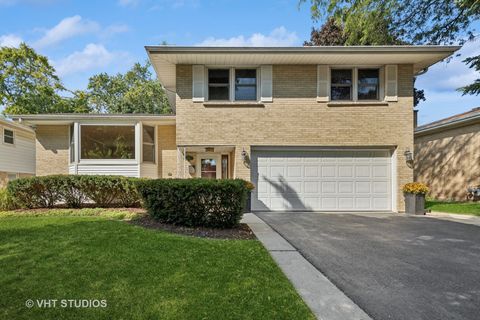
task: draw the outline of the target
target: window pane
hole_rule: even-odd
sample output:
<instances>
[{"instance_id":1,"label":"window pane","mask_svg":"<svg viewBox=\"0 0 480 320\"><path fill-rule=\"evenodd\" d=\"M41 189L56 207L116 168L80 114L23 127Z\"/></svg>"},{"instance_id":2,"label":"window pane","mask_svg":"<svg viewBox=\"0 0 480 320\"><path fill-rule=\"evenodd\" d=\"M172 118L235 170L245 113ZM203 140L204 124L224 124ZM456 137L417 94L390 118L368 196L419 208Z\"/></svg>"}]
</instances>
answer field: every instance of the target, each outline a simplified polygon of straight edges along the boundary
<instances>
[{"instance_id":1,"label":"window pane","mask_svg":"<svg viewBox=\"0 0 480 320\"><path fill-rule=\"evenodd\" d=\"M351 93L351 87L333 87L332 85L331 92L331 99L334 100L352 100Z\"/></svg>"},{"instance_id":2,"label":"window pane","mask_svg":"<svg viewBox=\"0 0 480 320\"><path fill-rule=\"evenodd\" d=\"M228 86L226 87L209 87L209 100L229 100L229 90Z\"/></svg>"},{"instance_id":3,"label":"window pane","mask_svg":"<svg viewBox=\"0 0 480 320\"><path fill-rule=\"evenodd\" d=\"M209 69L208 72L209 80L209 84L229 84L229 70L227 69Z\"/></svg>"},{"instance_id":4,"label":"window pane","mask_svg":"<svg viewBox=\"0 0 480 320\"><path fill-rule=\"evenodd\" d=\"M81 126L81 159L135 159L135 130L134 126Z\"/></svg>"},{"instance_id":5,"label":"window pane","mask_svg":"<svg viewBox=\"0 0 480 320\"><path fill-rule=\"evenodd\" d=\"M148 126L143 126L143 142L146 143L151 143L153 144L155 140L154 135L155 131L154 127Z\"/></svg>"},{"instance_id":6,"label":"window pane","mask_svg":"<svg viewBox=\"0 0 480 320\"><path fill-rule=\"evenodd\" d=\"M216 172L217 164L215 159L201 159L201 177L204 178L212 179L216 179Z\"/></svg>"},{"instance_id":7,"label":"window pane","mask_svg":"<svg viewBox=\"0 0 480 320\"><path fill-rule=\"evenodd\" d=\"M379 69L358 69L358 100L375 100L379 98L378 94L379 90Z\"/></svg>"},{"instance_id":8,"label":"window pane","mask_svg":"<svg viewBox=\"0 0 480 320\"><path fill-rule=\"evenodd\" d=\"M155 162L155 146L151 144L143 144L143 162Z\"/></svg>"},{"instance_id":9,"label":"window pane","mask_svg":"<svg viewBox=\"0 0 480 320\"><path fill-rule=\"evenodd\" d=\"M351 85L352 83L352 70L350 69L334 69L332 70L331 71L331 83L334 84L338 84Z\"/></svg>"},{"instance_id":10,"label":"window pane","mask_svg":"<svg viewBox=\"0 0 480 320\"><path fill-rule=\"evenodd\" d=\"M14 132L12 130L4 129L4 143L10 144L14 144Z\"/></svg>"},{"instance_id":11,"label":"window pane","mask_svg":"<svg viewBox=\"0 0 480 320\"><path fill-rule=\"evenodd\" d=\"M235 100L256 100L257 96L256 91L256 69L240 69L235 71Z\"/></svg>"},{"instance_id":12,"label":"window pane","mask_svg":"<svg viewBox=\"0 0 480 320\"><path fill-rule=\"evenodd\" d=\"M256 86L241 86L235 88L235 100L255 100L257 99Z\"/></svg>"},{"instance_id":13,"label":"window pane","mask_svg":"<svg viewBox=\"0 0 480 320\"><path fill-rule=\"evenodd\" d=\"M222 163L222 179L227 179L228 177L228 155L222 155L222 159L221 157Z\"/></svg>"}]
</instances>

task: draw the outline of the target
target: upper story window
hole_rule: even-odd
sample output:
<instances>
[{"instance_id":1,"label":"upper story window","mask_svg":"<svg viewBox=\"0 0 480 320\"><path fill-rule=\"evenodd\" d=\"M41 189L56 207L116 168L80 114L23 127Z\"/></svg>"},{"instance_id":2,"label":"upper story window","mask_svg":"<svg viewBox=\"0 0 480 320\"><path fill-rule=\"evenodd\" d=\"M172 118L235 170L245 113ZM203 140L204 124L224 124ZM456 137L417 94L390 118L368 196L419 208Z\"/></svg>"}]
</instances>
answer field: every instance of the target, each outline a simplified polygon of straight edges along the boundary
<instances>
[{"instance_id":1,"label":"upper story window","mask_svg":"<svg viewBox=\"0 0 480 320\"><path fill-rule=\"evenodd\" d=\"M154 163L155 161L155 128L151 126L145 126L144 124L143 129L143 162L149 162Z\"/></svg>"},{"instance_id":2,"label":"upper story window","mask_svg":"<svg viewBox=\"0 0 480 320\"><path fill-rule=\"evenodd\" d=\"M229 83L230 73L230 69L208 69L208 94L209 100L229 100L229 95L230 87Z\"/></svg>"},{"instance_id":3,"label":"upper story window","mask_svg":"<svg viewBox=\"0 0 480 320\"><path fill-rule=\"evenodd\" d=\"M331 69L331 100L344 101L369 100L380 100L380 70L377 68L352 68L350 69Z\"/></svg>"},{"instance_id":4,"label":"upper story window","mask_svg":"<svg viewBox=\"0 0 480 320\"><path fill-rule=\"evenodd\" d=\"M235 100L257 100L257 82L256 69L235 69Z\"/></svg>"},{"instance_id":5,"label":"upper story window","mask_svg":"<svg viewBox=\"0 0 480 320\"><path fill-rule=\"evenodd\" d=\"M14 132L13 130L5 129L3 131L3 141L4 143L13 145L15 141L14 136Z\"/></svg>"},{"instance_id":6,"label":"upper story window","mask_svg":"<svg viewBox=\"0 0 480 320\"><path fill-rule=\"evenodd\" d=\"M81 159L135 159L135 127L132 125L81 125L80 144L81 146L80 151Z\"/></svg>"}]
</instances>

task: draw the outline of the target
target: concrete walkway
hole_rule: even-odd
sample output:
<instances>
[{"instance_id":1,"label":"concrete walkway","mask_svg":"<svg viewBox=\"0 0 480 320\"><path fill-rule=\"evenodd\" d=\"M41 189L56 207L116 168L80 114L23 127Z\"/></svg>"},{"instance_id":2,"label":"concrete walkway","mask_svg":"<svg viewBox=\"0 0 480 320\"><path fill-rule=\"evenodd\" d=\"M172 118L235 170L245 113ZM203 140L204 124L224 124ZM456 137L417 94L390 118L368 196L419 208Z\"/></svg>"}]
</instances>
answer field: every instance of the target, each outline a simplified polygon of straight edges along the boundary
<instances>
[{"instance_id":1,"label":"concrete walkway","mask_svg":"<svg viewBox=\"0 0 480 320\"><path fill-rule=\"evenodd\" d=\"M426 217L433 218L441 219L450 221L480 226L480 217L471 215L454 214L450 213L438 212L431 212L426 214Z\"/></svg>"},{"instance_id":2,"label":"concrete walkway","mask_svg":"<svg viewBox=\"0 0 480 320\"><path fill-rule=\"evenodd\" d=\"M303 299L318 319L327 320L367 320L371 318L332 283L317 269L300 254L291 244L253 213L248 213L244 215L242 222L247 223L252 230L265 247L294 286Z\"/></svg>"}]
</instances>

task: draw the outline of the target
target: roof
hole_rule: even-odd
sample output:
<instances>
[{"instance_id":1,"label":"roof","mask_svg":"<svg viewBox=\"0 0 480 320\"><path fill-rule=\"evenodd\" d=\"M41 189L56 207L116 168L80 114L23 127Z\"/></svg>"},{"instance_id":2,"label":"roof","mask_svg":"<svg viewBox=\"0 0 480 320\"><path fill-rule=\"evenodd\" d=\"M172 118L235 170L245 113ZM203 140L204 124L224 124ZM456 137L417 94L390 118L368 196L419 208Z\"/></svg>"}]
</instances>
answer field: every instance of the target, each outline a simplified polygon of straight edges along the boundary
<instances>
[{"instance_id":1,"label":"roof","mask_svg":"<svg viewBox=\"0 0 480 320\"><path fill-rule=\"evenodd\" d=\"M145 48L156 71L159 80L166 89L175 92L176 88L176 72L175 65L184 64L225 65L225 66L240 65L281 64L318 64L341 65L373 65L396 64L413 64L415 74L449 56L462 47L458 46L323 46L301 47L212 47L160 46L146 46Z\"/></svg>"},{"instance_id":2,"label":"roof","mask_svg":"<svg viewBox=\"0 0 480 320\"><path fill-rule=\"evenodd\" d=\"M462 126L477 122L480 122L480 107L476 107L469 111L442 119L437 121L432 122L415 128L415 134L418 135L449 129L460 126Z\"/></svg>"},{"instance_id":3,"label":"roof","mask_svg":"<svg viewBox=\"0 0 480 320\"><path fill-rule=\"evenodd\" d=\"M33 114L11 115L9 116L15 121L27 123L31 125L54 124L67 124L72 123L75 121L110 121L108 122L117 121L121 122L130 121L136 121L151 122L169 124L175 124L175 115L171 114L89 114L67 113L59 113L57 114Z\"/></svg>"},{"instance_id":4,"label":"roof","mask_svg":"<svg viewBox=\"0 0 480 320\"><path fill-rule=\"evenodd\" d=\"M0 126L7 126L11 128L16 128L14 129L20 130L31 133L35 133L34 132L30 127L17 123L14 122L10 120L8 120L0 116Z\"/></svg>"}]
</instances>

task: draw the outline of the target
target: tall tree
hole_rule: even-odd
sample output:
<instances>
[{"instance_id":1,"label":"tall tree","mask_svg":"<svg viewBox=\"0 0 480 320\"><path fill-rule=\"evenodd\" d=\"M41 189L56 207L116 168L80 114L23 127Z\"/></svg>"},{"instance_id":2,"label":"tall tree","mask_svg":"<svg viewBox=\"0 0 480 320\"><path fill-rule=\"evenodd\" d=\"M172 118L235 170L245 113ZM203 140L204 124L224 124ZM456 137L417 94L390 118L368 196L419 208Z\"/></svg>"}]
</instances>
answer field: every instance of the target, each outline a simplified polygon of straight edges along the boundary
<instances>
[{"instance_id":1,"label":"tall tree","mask_svg":"<svg viewBox=\"0 0 480 320\"><path fill-rule=\"evenodd\" d=\"M50 65L47 58L38 54L30 47L23 43L17 48L7 47L0 47L0 104L6 107L3 112L13 114L30 113L34 114L39 113L73 112L69 104L65 103L59 92L65 90L59 79L55 73L55 69Z\"/></svg>"},{"instance_id":2,"label":"tall tree","mask_svg":"<svg viewBox=\"0 0 480 320\"><path fill-rule=\"evenodd\" d=\"M403 42L415 44L450 44L457 43L462 44L475 38L472 22L480 19L480 1L475 0L351 0L309 0L312 19L316 21L324 16L334 16L337 21L341 22L347 34L360 32L365 38L374 37L379 30L374 26L378 25L379 18L389 23L384 27L388 28L388 33ZM473 83L459 89L465 94L480 94L480 78ZM480 56L468 57L465 62L478 71ZM308 0L299 0L300 5ZM346 44L350 44L348 39Z\"/></svg>"},{"instance_id":3,"label":"tall tree","mask_svg":"<svg viewBox=\"0 0 480 320\"><path fill-rule=\"evenodd\" d=\"M343 26L332 17L331 17L318 29L312 28L310 40L304 42L304 46L341 46L345 45L347 38L344 34Z\"/></svg>"},{"instance_id":4,"label":"tall tree","mask_svg":"<svg viewBox=\"0 0 480 320\"><path fill-rule=\"evenodd\" d=\"M164 90L159 82L153 78L151 70L151 64L147 61L144 65L137 63L128 71L124 74L119 73L113 76L103 73L90 77L87 91L89 103L95 112L104 113L142 113L163 114L172 112Z\"/></svg>"}]
</instances>

